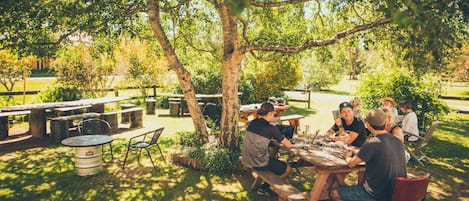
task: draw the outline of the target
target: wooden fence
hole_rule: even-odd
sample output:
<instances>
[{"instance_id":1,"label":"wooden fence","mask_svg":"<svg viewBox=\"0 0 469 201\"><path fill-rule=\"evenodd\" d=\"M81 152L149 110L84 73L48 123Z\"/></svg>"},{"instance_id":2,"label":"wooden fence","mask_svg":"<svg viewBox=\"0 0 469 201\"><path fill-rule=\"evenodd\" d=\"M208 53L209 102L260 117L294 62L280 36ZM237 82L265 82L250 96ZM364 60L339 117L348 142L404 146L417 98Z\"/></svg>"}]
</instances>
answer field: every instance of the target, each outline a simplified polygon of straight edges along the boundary
<instances>
[{"instance_id":1,"label":"wooden fence","mask_svg":"<svg viewBox=\"0 0 469 201\"><path fill-rule=\"evenodd\" d=\"M309 110L311 107L311 89L282 89L285 93L286 94L289 101L296 102L304 102ZM295 92L301 92L298 94L292 94ZM294 92L292 93L287 93L289 92Z\"/></svg>"},{"instance_id":2,"label":"wooden fence","mask_svg":"<svg viewBox=\"0 0 469 201\"><path fill-rule=\"evenodd\" d=\"M24 91L26 92L20 91L4 92L0 92L0 96L16 96L25 94L26 95L36 95L40 93L42 91L38 90L31 90L27 91ZM119 88L115 87L117 88L104 89L100 89L97 91L104 92L114 92L114 94L117 98L119 95L120 90L121 92L125 90L130 90L141 89L138 87L127 87ZM160 87L158 86L154 85L152 86L148 86L144 88L147 89L152 89L152 94L146 97L152 97L152 98L156 97L156 89ZM133 99L143 98L143 96L134 96L130 98Z\"/></svg>"}]
</instances>

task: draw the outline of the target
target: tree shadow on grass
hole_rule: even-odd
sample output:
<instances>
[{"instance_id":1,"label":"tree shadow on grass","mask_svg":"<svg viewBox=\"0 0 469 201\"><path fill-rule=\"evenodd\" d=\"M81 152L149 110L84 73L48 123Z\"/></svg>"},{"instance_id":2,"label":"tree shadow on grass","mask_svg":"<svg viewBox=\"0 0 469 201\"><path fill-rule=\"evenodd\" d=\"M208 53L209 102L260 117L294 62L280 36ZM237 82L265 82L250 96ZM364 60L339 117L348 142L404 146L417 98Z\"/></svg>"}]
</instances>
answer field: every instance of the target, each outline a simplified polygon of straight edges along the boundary
<instances>
[{"instance_id":1,"label":"tree shadow on grass","mask_svg":"<svg viewBox=\"0 0 469 201\"><path fill-rule=\"evenodd\" d=\"M430 161L424 161L425 167L420 166L412 160L410 162L410 166L409 171L418 175L421 175L425 172L429 172L431 175L430 187L427 196L427 200L458 200L469 197L469 173L466 168L469 167L469 147L458 139L465 140L468 136L467 130L469 130L469 126L464 118L454 118L452 119L444 119L438 127L433 136L430 140L428 145L424 149L425 154L430 158Z\"/></svg>"},{"instance_id":2,"label":"tree shadow on grass","mask_svg":"<svg viewBox=\"0 0 469 201\"><path fill-rule=\"evenodd\" d=\"M125 170L121 168L128 140L119 139L113 142L114 154L114 161L103 164L103 171L95 175L89 176L78 176L75 171L74 154L73 148L58 145L54 145L44 148L37 148L1 154L0 161L0 200L6 201L11 200L268 200L244 189L250 189L243 187L250 185L251 176L246 174L230 173L209 173L205 171L198 171L170 164L165 164L156 149L151 151L155 164L158 168L154 170L145 152L141 155L140 164L136 158L137 153L132 153L129 157Z\"/></svg>"}]
</instances>

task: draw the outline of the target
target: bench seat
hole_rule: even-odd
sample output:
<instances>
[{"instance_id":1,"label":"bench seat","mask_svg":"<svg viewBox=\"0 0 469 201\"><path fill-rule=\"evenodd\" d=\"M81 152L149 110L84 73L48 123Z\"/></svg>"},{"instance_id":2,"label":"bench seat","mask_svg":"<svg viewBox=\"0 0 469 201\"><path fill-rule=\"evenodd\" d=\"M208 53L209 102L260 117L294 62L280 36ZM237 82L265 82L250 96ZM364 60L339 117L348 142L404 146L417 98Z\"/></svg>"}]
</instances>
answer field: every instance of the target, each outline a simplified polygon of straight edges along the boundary
<instances>
[{"instance_id":1,"label":"bench seat","mask_svg":"<svg viewBox=\"0 0 469 201\"><path fill-rule=\"evenodd\" d=\"M293 115L281 116L280 119L280 121L288 121L290 125L295 127L295 132L297 131L299 126L300 126L299 120L304 118L304 116L295 114Z\"/></svg>"},{"instance_id":2,"label":"bench seat","mask_svg":"<svg viewBox=\"0 0 469 201\"><path fill-rule=\"evenodd\" d=\"M307 192L303 192L294 187L293 185L289 184L283 179L279 176L275 174L270 171L253 171L252 174L254 176L255 180L252 187L253 189L257 189L261 185L262 181L264 181L268 183L278 195L279 199L279 200L286 201L305 201L309 200L309 193Z\"/></svg>"},{"instance_id":3,"label":"bench seat","mask_svg":"<svg viewBox=\"0 0 469 201\"><path fill-rule=\"evenodd\" d=\"M126 118L123 116L128 114L130 122L130 128L144 127L143 126L143 111L144 109L140 107L131 107L133 108L129 108L121 110L114 111L103 113L102 114L101 118L109 123L113 131L117 130L119 125L117 116L118 114L122 114L122 118Z\"/></svg>"},{"instance_id":4,"label":"bench seat","mask_svg":"<svg viewBox=\"0 0 469 201\"><path fill-rule=\"evenodd\" d=\"M101 114L97 113L80 113L82 114L77 114L65 116L61 116L53 118L50 118L50 120L63 121L79 120L82 119L95 118L100 117Z\"/></svg>"},{"instance_id":5,"label":"bench seat","mask_svg":"<svg viewBox=\"0 0 469 201\"><path fill-rule=\"evenodd\" d=\"M70 133L69 130L72 125L73 127L73 123L71 123L71 121L76 120L81 120L93 118L97 118L101 116L101 114L97 113L83 113L79 114L75 114L73 115L54 117L56 118L50 118L50 132L53 139L55 143L58 143L63 139L70 137Z\"/></svg>"},{"instance_id":6,"label":"bench seat","mask_svg":"<svg viewBox=\"0 0 469 201\"><path fill-rule=\"evenodd\" d=\"M28 115L32 112L29 110L24 110L22 111L14 111L4 112L0 112L0 139L5 139L8 137L9 133L9 122L8 117L10 116L27 115Z\"/></svg>"}]
</instances>

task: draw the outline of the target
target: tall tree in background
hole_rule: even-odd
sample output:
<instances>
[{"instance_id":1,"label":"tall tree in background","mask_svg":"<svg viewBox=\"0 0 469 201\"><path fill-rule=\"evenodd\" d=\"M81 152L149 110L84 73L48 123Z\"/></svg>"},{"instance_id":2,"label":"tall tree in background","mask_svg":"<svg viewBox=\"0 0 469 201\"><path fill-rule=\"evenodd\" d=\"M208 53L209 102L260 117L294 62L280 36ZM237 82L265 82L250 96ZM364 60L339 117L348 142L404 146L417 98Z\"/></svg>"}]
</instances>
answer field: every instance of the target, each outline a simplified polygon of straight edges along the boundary
<instances>
[{"instance_id":1,"label":"tall tree in background","mask_svg":"<svg viewBox=\"0 0 469 201\"><path fill-rule=\"evenodd\" d=\"M146 11L152 29L171 67L177 74L180 85L186 98L196 131L204 138L207 134L204 120L196 100L190 72L186 67L190 66L185 57L191 51L198 51L202 54L210 54L222 70L223 112L221 122L221 142L224 147L237 147L236 129L239 107L238 94L238 84L243 60L248 53L258 56L263 56L258 52L280 52L286 54L296 54L311 48L332 45L349 36L374 30L379 27L389 32L393 32L392 42L401 47L403 57L417 73L424 72L428 69L438 69L443 63L444 58L462 35L468 22L469 3L465 1L411 0L406 1L338 0L321 1L303 0L280 1L270 0L211 0L203 1L141 0L123 1L107 0L80 2L64 0L54 2L17 0L5 0L0 7L0 26L4 29L3 36L0 40L1 48L10 47L21 49L25 47L58 44L74 33L104 34L124 30L132 31L132 26L140 22L139 14Z\"/></svg>"}]
</instances>

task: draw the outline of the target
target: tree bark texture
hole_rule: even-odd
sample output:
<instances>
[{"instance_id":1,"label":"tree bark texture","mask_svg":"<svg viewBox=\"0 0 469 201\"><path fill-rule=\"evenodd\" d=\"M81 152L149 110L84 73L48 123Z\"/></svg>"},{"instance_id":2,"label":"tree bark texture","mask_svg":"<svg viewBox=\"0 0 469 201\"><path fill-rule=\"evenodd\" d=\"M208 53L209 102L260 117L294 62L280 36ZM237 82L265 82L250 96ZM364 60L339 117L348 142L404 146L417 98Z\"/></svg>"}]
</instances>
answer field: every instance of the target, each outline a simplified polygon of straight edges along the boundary
<instances>
[{"instance_id":1,"label":"tree bark texture","mask_svg":"<svg viewBox=\"0 0 469 201\"><path fill-rule=\"evenodd\" d=\"M162 27L159 15L159 0L148 0L147 3L149 19L150 24L154 34L159 42L159 43L164 51L164 56L168 59L169 63L177 75L180 86L182 88L184 96L187 102L188 108L191 115L196 132L199 136L199 139L203 140L203 142L208 142L208 134L204 119L200 108L197 101L195 94L195 90L192 82L190 73L186 70L180 61Z\"/></svg>"},{"instance_id":2,"label":"tree bark texture","mask_svg":"<svg viewBox=\"0 0 469 201\"><path fill-rule=\"evenodd\" d=\"M238 30L235 17L230 14L230 6L223 1L220 0L215 3L215 7L220 17L222 25L224 42L223 51L223 58L222 67L223 73L222 82L222 91L223 95L222 102L221 132L220 139L220 144L224 147L234 147L238 146L238 136L237 138L238 125L237 127L240 104L239 106L238 87L241 68L241 64L244 54L240 49L241 45L238 34Z\"/></svg>"}]
</instances>

